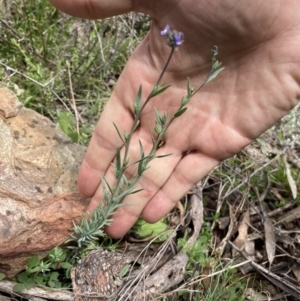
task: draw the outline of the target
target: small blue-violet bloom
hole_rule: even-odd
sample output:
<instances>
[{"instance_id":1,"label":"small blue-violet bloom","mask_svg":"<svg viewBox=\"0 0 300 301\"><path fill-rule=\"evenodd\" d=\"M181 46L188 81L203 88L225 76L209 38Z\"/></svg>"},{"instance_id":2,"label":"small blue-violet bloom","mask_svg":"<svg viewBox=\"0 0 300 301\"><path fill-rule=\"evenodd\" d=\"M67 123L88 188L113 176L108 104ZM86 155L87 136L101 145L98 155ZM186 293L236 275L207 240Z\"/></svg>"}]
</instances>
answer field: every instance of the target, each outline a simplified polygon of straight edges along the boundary
<instances>
[{"instance_id":1,"label":"small blue-violet bloom","mask_svg":"<svg viewBox=\"0 0 300 301\"><path fill-rule=\"evenodd\" d=\"M175 47L176 47L180 46L183 42L183 40L184 36L182 32L174 32L173 35L173 42Z\"/></svg>"},{"instance_id":2,"label":"small blue-violet bloom","mask_svg":"<svg viewBox=\"0 0 300 301\"><path fill-rule=\"evenodd\" d=\"M159 33L163 36L167 36L167 45L177 50L180 45L182 45L184 37L184 36L182 32L178 32L174 30L171 30L170 26L167 24L163 30Z\"/></svg>"},{"instance_id":3,"label":"small blue-violet bloom","mask_svg":"<svg viewBox=\"0 0 300 301\"><path fill-rule=\"evenodd\" d=\"M164 26L166 27L159 33L163 36L166 35L170 33L170 26L168 25Z\"/></svg>"}]
</instances>

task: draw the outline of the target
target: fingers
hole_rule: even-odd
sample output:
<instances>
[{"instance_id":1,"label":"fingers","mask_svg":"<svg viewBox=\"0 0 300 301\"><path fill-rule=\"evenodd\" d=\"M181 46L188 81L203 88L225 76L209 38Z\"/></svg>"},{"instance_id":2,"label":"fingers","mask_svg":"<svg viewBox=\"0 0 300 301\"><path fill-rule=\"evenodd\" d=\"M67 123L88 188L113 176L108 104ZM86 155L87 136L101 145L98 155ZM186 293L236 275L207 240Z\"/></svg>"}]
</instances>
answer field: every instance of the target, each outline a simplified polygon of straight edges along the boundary
<instances>
[{"instance_id":1,"label":"fingers","mask_svg":"<svg viewBox=\"0 0 300 301\"><path fill-rule=\"evenodd\" d=\"M197 182L202 178L220 162L197 153L191 153L181 159L179 154L160 159L156 159L150 163L151 167L141 179L137 186L137 189L141 188L145 190L127 197L123 202L129 206L121 207L113 217L113 222L106 230L107 234L112 237L117 238L122 237L135 223L141 214L146 221L151 222L156 222L167 214L176 204L185 193Z\"/></svg>"},{"instance_id":2,"label":"fingers","mask_svg":"<svg viewBox=\"0 0 300 301\"><path fill-rule=\"evenodd\" d=\"M115 0L49 0L53 5L60 10L70 15L77 17L91 19L105 18L126 13L132 11L132 0L121 0L123 1Z\"/></svg>"},{"instance_id":3,"label":"fingers","mask_svg":"<svg viewBox=\"0 0 300 301\"><path fill-rule=\"evenodd\" d=\"M149 163L150 168L146 171L143 174L135 186L134 190L143 189L139 192L128 196L121 202L126 206L121 207L113 217L113 224L107 229L107 233L111 236L117 238L123 236L134 224L141 214L144 208L149 201L157 192L160 188L168 179L176 166L181 159L181 153L173 154L174 155L159 159L155 159ZM103 195L101 187L99 187L92 199L92 200L88 208L89 212L95 209L103 199ZM115 184L114 168L110 168L105 176L107 182L111 185ZM129 155L133 162L134 161L140 158L138 150L134 155L134 149L132 147ZM126 175L130 180L135 175L137 165L136 165L130 170L126 171ZM157 155L169 153L176 150L164 148L158 151ZM145 153L147 153L147 148L151 149L151 145L149 142L149 147L145 146Z\"/></svg>"},{"instance_id":4,"label":"fingers","mask_svg":"<svg viewBox=\"0 0 300 301\"><path fill-rule=\"evenodd\" d=\"M174 208L176 204L194 185L211 171L215 167L220 163L219 161L199 153L195 153L191 152L181 160L168 180L160 190L156 194L145 207L142 214L144 219L148 222L156 222L162 218Z\"/></svg>"}]
</instances>

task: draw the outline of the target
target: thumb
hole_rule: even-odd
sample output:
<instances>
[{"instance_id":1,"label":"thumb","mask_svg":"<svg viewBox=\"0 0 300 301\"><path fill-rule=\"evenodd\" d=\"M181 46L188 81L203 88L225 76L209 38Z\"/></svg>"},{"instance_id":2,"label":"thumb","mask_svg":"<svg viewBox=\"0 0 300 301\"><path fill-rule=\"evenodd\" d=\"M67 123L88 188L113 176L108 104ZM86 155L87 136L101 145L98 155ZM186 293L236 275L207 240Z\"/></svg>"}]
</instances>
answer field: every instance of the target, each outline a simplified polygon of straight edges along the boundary
<instances>
[{"instance_id":1,"label":"thumb","mask_svg":"<svg viewBox=\"0 0 300 301\"><path fill-rule=\"evenodd\" d=\"M133 0L121 0L123 1L117 0L49 0L55 7L63 12L76 17L90 19L100 19L122 14L127 13L133 10L132 5Z\"/></svg>"}]
</instances>

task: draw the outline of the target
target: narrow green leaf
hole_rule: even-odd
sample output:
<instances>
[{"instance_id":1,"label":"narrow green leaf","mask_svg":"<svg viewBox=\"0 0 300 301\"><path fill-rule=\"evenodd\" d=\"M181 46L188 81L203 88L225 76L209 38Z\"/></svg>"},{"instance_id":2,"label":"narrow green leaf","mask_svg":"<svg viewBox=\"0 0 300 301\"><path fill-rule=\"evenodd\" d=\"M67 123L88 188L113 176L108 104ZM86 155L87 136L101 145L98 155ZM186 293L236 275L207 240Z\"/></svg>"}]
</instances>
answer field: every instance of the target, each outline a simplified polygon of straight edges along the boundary
<instances>
[{"instance_id":1,"label":"narrow green leaf","mask_svg":"<svg viewBox=\"0 0 300 301\"><path fill-rule=\"evenodd\" d=\"M114 201L117 203L119 203L129 194L130 194L133 189L133 187L130 188L126 190L116 197Z\"/></svg>"},{"instance_id":2,"label":"narrow green leaf","mask_svg":"<svg viewBox=\"0 0 300 301\"><path fill-rule=\"evenodd\" d=\"M124 266L119 273L120 278L122 279L128 272L131 266L132 265L128 264Z\"/></svg>"},{"instance_id":3,"label":"narrow green leaf","mask_svg":"<svg viewBox=\"0 0 300 301\"><path fill-rule=\"evenodd\" d=\"M122 180L127 186L129 182L125 174L123 174L122 176Z\"/></svg>"},{"instance_id":4,"label":"narrow green leaf","mask_svg":"<svg viewBox=\"0 0 300 301\"><path fill-rule=\"evenodd\" d=\"M214 71L220 68L222 64L223 63L217 60L212 64L212 70Z\"/></svg>"},{"instance_id":5,"label":"narrow green leaf","mask_svg":"<svg viewBox=\"0 0 300 301\"><path fill-rule=\"evenodd\" d=\"M102 176L102 183L104 181L106 184L111 194L113 194L113 190L111 186L109 184L104 176Z\"/></svg>"},{"instance_id":6,"label":"narrow green leaf","mask_svg":"<svg viewBox=\"0 0 300 301\"><path fill-rule=\"evenodd\" d=\"M116 174L119 174L121 171L121 158L120 149L118 146L116 156Z\"/></svg>"},{"instance_id":7,"label":"narrow green leaf","mask_svg":"<svg viewBox=\"0 0 300 301\"><path fill-rule=\"evenodd\" d=\"M160 116L160 120L163 127L165 126L167 119L168 115L165 113L164 113Z\"/></svg>"},{"instance_id":8,"label":"narrow green leaf","mask_svg":"<svg viewBox=\"0 0 300 301\"><path fill-rule=\"evenodd\" d=\"M157 147L159 148L165 144L165 141L161 140L158 145Z\"/></svg>"},{"instance_id":9,"label":"narrow green leaf","mask_svg":"<svg viewBox=\"0 0 300 301\"><path fill-rule=\"evenodd\" d=\"M190 87L190 80L188 76L187 81L187 89L189 95Z\"/></svg>"},{"instance_id":10,"label":"narrow green leaf","mask_svg":"<svg viewBox=\"0 0 300 301\"><path fill-rule=\"evenodd\" d=\"M145 157L138 161L139 162L138 169L138 176L141 176L144 171L147 170L147 165L151 160L150 156L146 156L148 157Z\"/></svg>"},{"instance_id":11,"label":"narrow green leaf","mask_svg":"<svg viewBox=\"0 0 300 301\"><path fill-rule=\"evenodd\" d=\"M106 188L106 181L102 181L102 189L105 202L107 205L109 202L109 198Z\"/></svg>"},{"instance_id":12,"label":"narrow green leaf","mask_svg":"<svg viewBox=\"0 0 300 301\"><path fill-rule=\"evenodd\" d=\"M138 120L135 127L134 126L133 132L137 129L140 124L140 120ZM131 134L128 134L128 138L129 136ZM127 138L127 140L128 140L128 139Z\"/></svg>"},{"instance_id":13,"label":"narrow green leaf","mask_svg":"<svg viewBox=\"0 0 300 301\"><path fill-rule=\"evenodd\" d=\"M123 163L123 168L125 169L128 165L130 161L130 159L128 156Z\"/></svg>"},{"instance_id":14,"label":"narrow green leaf","mask_svg":"<svg viewBox=\"0 0 300 301\"><path fill-rule=\"evenodd\" d=\"M142 85L140 85L139 88L136 98L136 99L133 106L135 118L138 115L141 107L141 101L142 89Z\"/></svg>"},{"instance_id":15,"label":"narrow green leaf","mask_svg":"<svg viewBox=\"0 0 300 301\"><path fill-rule=\"evenodd\" d=\"M182 108L182 109L177 111L174 115L174 118L176 118L182 115L187 109L187 107L186 107Z\"/></svg>"},{"instance_id":16,"label":"narrow green leaf","mask_svg":"<svg viewBox=\"0 0 300 301\"><path fill-rule=\"evenodd\" d=\"M84 219L84 227L86 232L89 232L90 230L90 224L88 220Z\"/></svg>"},{"instance_id":17,"label":"narrow green leaf","mask_svg":"<svg viewBox=\"0 0 300 301\"><path fill-rule=\"evenodd\" d=\"M133 191L128 194L134 194L144 190L145 189L139 189L134 191Z\"/></svg>"},{"instance_id":18,"label":"narrow green leaf","mask_svg":"<svg viewBox=\"0 0 300 301\"><path fill-rule=\"evenodd\" d=\"M116 160L116 167L119 172L121 169L121 154L119 146L117 149Z\"/></svg>"},{"instance_id":19,"label":"narrow green leaf","mask_svg":"<svg viewBox=\"0 0 300 301\"><path fill-rule=\"evenodd\" d=\"M150 132L152 144L154 147L155 141L152 130L150 130Z\"/></svg>"},{"instance_id":20,"label":"narrow green leaf","mask_svg":"<svg viewBox=\"0 0 300 301\"><path fill-rule=\"evenodd\" d=\"M181 109L183 107L189 102L190 98L188 96L184 96L183 98L182 96L181 105Z\"/></svg>"},{"instance_id":21,"label":"narrow green leaf","mask_svg":"<svg viewBox=\"0 0 300 301\"><path fill-rule=\"evenodd\" d=\"M212 72L207 79L206 82L207 83L214 79L219 73L225 69L225 67L224 67L217 69Z\"/></svg>"},{"instance_id":22,"label":"narrow green leaf","mask_svg":"<svg viewBox=\"0 0 300 301\"><path fill-rule=\"evenodd\" d=\"M134 164L136 164L147 159L149 160L149 162L152 160L150 156L148 155L149 156L145 156L145 157L138 160L133 163L132 162L132 166Z\"/></svg>"},{"instance_id":23,"label":"narrow green leaf","mask_svg":"<svg viewBox=\"0 0 300 301\"><path fill-rule=\"evenodd\" d=\"M173 154L171 153L169 154L168 154L156 156L156 158L162 158L167 157Z\"/></svg>"},{"instance_id":24,"label":"narrow green leaf","mask_svg":"<svg viewBox=\"0 0 300 301\"><path fill-rule=\"evenodd\" d=\"M191 79L187 78L187 91L188 93L187 98L190 98L192 95L195 89L193 85L190 84L190 80Z\"/></svg>"},{"instance_id":25,"label":"narrow green leaf","mask_svg":"<svg viewBox=\"0 0 300 301\"><path fill-rule=\"evenodd\" d=\"M0 281L4 279L5 277L6 276L2 273L0 273Z\"/></svg>"},{"instance_id":26,"label":"narrow green leaf","mask_svg":"<svg viewBox=\"0 0 300 301\"><path fill-rule=\"evenodd\" d=\"M137 171L139 177L140 176L141 176L143 172L143 160L140 160L138 166L138 173Z\"/></svg>"},{"instance_id":27,"label":"narrow green leaf","mask_svg":"<svg viewBox=\"0 0 300 301\"><path fill-rule=\"evenodd\" d=\"M162 132L162 128L161 125L160 125L156 123L155 128L154 126L154 130L158 135Z\"/></svg>"},{"instance_id":28,"label":"narrow green leaf","mask_svg":"<svg viewBox=\"0 0 300 301\"><path fill-rule=\"evenodd\" d=\"M124 131L124 145L128 145L127 144L130 134L126 133L126 131Z\"/></svg>"},{"instance_id":29,"label":"narrow green leaf","mask_svg":"<svg viewBox=\"0 0 300 301\"><path fill-rule=\"evenodd\" d=\"M170 87L171 86L170 84L162 87L158 86L155 86L151 93L151 98L152 98L162 93Z\"/></svg>"},{"instance_id":30,"label":"narrow green leaf","mask_svg":"<svg viewBox=\"0 0 300 301\"><path fill-rule=\"evenodd\" d=\"M139 138L139 144L140 150L141 158L144 158L144 152L142 144Z\"/></svg>"},{"instance_id":31,"label":"narrow green leaf","mask_svg":"<svg viewBox=\"0 0 300 301\"><path fill-rule=\"evenodd\" d=\"M161 119L159 114L155 106L154 109L154 110L156 118L156 123L160 125L161 125Z\"/></svg>"},{"instance_id":32,"label":"narrow green leaf","mask_svg":"<svg viewBox=\"0 0 300 301\"><path fill-rule=\"evenodd\" d=\"M125 142L121 134L120 133L118 128L114 122L113 123L113 124L118 134L118 135L122 142L123 143L125 144Z\"/></svg>"}]
</instances>

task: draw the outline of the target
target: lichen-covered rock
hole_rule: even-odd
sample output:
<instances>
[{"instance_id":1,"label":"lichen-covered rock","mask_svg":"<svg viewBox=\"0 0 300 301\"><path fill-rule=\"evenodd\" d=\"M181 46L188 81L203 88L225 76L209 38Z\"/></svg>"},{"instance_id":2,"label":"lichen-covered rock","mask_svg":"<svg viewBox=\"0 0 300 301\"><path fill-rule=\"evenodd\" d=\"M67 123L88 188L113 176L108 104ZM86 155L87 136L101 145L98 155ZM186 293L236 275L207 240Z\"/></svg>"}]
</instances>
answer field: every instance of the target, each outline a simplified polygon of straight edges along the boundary
<instances>
[{"instance_id":1,"label":"lichen-covered rock","mask_svg":"<svg viewBox=\"0 0 300 301\"><path fill-rule=\"evenodd\" d=\"M79 166L84 156L85 148L75 144L65 135L48 119L31 110L24 108L15 95L9 90L5 88L0 88L0 272L10 277L23 269L27 262L27 258L35 254L42 255L64 240L72 229L72 221L82 215L89 200L78 194L76 181Z\"/></svg>"}]
</instances>

